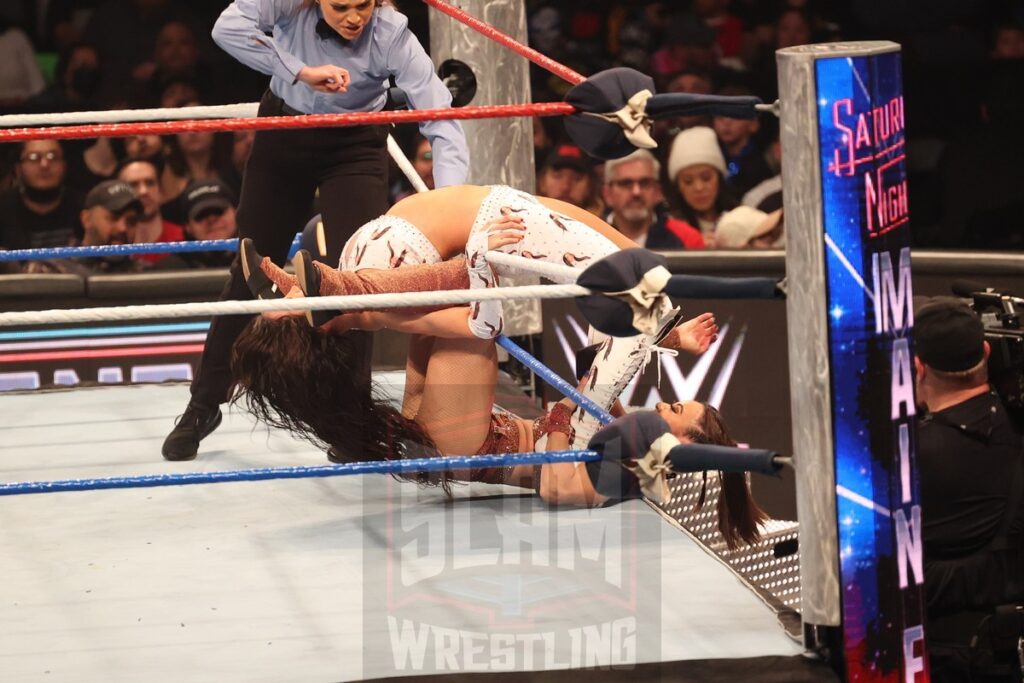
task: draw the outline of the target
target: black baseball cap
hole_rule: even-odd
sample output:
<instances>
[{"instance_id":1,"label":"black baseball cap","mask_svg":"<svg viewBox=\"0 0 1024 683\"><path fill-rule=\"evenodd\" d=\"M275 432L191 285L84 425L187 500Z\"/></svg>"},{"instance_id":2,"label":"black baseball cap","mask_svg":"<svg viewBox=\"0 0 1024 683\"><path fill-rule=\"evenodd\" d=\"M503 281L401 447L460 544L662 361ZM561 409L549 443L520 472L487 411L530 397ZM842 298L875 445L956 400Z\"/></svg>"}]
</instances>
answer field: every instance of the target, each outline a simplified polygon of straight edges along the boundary
<instances>
[{"instance_id":1,"label":"black baseball cap","mask_svg":"<svg viewBox=\"0 0 1024 683\"><path fill-rule=\"evenodd\" d=\"M128 183L117 180L107 180L98 184L87 194L84 204L84 209L90 209L98 206L102 206L115 214L119 214L131 207L141 212L143 207L136 193Z\"/></svg>"},{"instance_id":2,"label":"black baseball cap","mask_svg":"<svg viewBox=\"0 0 1024 683\"><path fill-rule=\"evenodd\" d=\"M204 212L211 209L222 211L234 206L234 194L228 186L217 178L213 180L193 180L185 189L182 196L186 215L189 220L194 220Z\"/></svg>"},{"instance_id":3,"label":"black baseball cap","mask_svg":"<svg viewBox=\"0 0 1024 683\"><path fill-rule=\"evenodd\" d=\"M915 297L914 343L917 356L925 364L937 370L948 372L961 372L977 366L984 358L984 328L980 319L972 309L961 300L949 297Z\"/></svg>"},{"instance_id":4,"label":"black baseball cap","mask_svg":"<svg viewBox=\"0 0 1024 683\"><path fill-rule=\"evenodd\" d=\"M545 160L544 167L556 170L564 168L571 168L585 174L591 172L591 164L589 159L585 152L578 146L571 144L563 143L556 146Z\"/></svg>"}]
</instances>

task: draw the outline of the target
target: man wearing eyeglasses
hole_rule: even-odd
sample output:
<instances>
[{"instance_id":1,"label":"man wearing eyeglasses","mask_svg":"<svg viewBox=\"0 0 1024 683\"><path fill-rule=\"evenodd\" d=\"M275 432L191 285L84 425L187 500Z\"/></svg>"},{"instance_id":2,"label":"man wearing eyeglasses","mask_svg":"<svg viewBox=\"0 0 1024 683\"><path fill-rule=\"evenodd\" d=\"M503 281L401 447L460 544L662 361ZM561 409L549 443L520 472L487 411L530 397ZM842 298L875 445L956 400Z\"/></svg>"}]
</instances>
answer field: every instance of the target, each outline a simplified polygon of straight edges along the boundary
<instances>
[{"instance_id":1,"label":"man wearing eyeglasses","mask_svg":"<svg viewBox=\"0 0 1024 683\"><path fill-rule=\"evenodd\" d=\"M83 232L79 217L83 202L82 195L65 185L66 165L61 144L55 141L34 141L21 144L15 168L16 186L0 195L0 247L7 249L47 248L66 246Z\"/></svg>"},{"instance_id":2,"label":"man wearing eyeglasses","mask_svg":"<svg viewBox=\"0 0 1024 683\"><path fill-rule=\"evenodd\" d=\"M638 150L625 157L607 161L605 165L604 201L609 210L605 220L627 237L648 249L665 251L706 248L700 231L681 220L669 216L663 209L663 195L659 181L660 165L656 158L647 150Z\"/></svg>"}]
</instances>

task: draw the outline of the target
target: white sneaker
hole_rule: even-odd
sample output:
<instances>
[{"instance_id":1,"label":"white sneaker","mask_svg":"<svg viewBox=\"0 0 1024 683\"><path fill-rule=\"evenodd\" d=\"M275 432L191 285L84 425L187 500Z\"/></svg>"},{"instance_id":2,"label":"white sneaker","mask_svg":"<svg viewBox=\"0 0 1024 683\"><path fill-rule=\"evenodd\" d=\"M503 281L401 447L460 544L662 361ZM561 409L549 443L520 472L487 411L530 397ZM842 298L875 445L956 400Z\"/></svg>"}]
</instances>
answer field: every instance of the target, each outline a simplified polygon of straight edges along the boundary
<instances>
[{"instance_id":1,"label":"white sneaker","mask_svg":"<svg viewBox=\"0 0 1024 683\"><path fill-rule=\"evenodd\" d=\"M607 410L611 408L626 387L633 379L652 359L652 348L665 338L676 326L681 316L681 310L673 307L665 300L660 312L658 332L653 335L638 335L631 337L607 337L598 350L583 394ZM573 443L585 445L596 432L603 426L598 420L581 409L576 409L570 422L575 432ZM661 362L655 353L654 362Z\"/></svg>"}]
</instances>

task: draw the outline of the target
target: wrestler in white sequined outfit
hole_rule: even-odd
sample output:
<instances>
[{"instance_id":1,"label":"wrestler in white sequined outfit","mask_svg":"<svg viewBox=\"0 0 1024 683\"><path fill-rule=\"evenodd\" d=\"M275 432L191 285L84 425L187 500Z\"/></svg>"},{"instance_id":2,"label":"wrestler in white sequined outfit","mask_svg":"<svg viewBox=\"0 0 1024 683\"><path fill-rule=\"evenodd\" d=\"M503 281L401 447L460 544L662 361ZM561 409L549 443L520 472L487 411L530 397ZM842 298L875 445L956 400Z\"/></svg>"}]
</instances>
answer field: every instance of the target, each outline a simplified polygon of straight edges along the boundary
<instances>
[{"instance_id":1,"label":"wrestler in white sequined outfit","mask_svg":"<svg viewBox=\"0 0 1024 683\"><path fill-rule=\"evenodd\" d=\"M483 201L477 214L466 248L471 288L487 288L500 285L500 278L512 276L514 272L502 266L488 264L485 257L488 239L487 225L492 221L510 215L521 218L524 229L522 241L497 249L504 253L580 269L585 268L591 263L618 250L617 246L606 237L588 226L572 218L554 211L540 202L535 196L504 186L493 186ZM484 302L474 304L469 326L475 335L482 338L491 338L500 334L503 327L501 302ZM565 278L561 283L574 283L576 278Z\"/></svg>"}]
</instances>

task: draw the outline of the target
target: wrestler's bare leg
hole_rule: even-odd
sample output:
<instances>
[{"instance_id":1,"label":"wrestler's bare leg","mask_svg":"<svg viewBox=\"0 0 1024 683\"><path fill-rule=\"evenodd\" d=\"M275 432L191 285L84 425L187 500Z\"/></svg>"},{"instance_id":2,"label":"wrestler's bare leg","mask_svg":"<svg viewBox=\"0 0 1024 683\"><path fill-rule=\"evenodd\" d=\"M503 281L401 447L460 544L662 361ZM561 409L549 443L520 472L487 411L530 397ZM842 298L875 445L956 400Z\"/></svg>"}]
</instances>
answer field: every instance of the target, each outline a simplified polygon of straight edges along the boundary
<instances>
[{"instance_id":1,"label":"wrestler's bare leg","mask_svg":"<svg viewBox=\"0 0 1024 683\"><path fill-rule=\"evenodd\" d=\"M411 335L410 340L407 360L402 408L402 415L408 419L416 419L419 413L425 386L427 369L435 338L422 335Z\"/></svg>"},{"instance_id":2,"label":"wrestler's bare leg","mask_svg":"<svg viewBox=\"0 0 1024 683\"><path fill-rule=\"evenodd\" d=\"M491 340L469 339L448 339L436 338L430 354L417 419L434 441L441 453L455 455L469 455L477 453L489 434L497 373L497 356L494 344Z\"/></svg>"}]
</instances>

